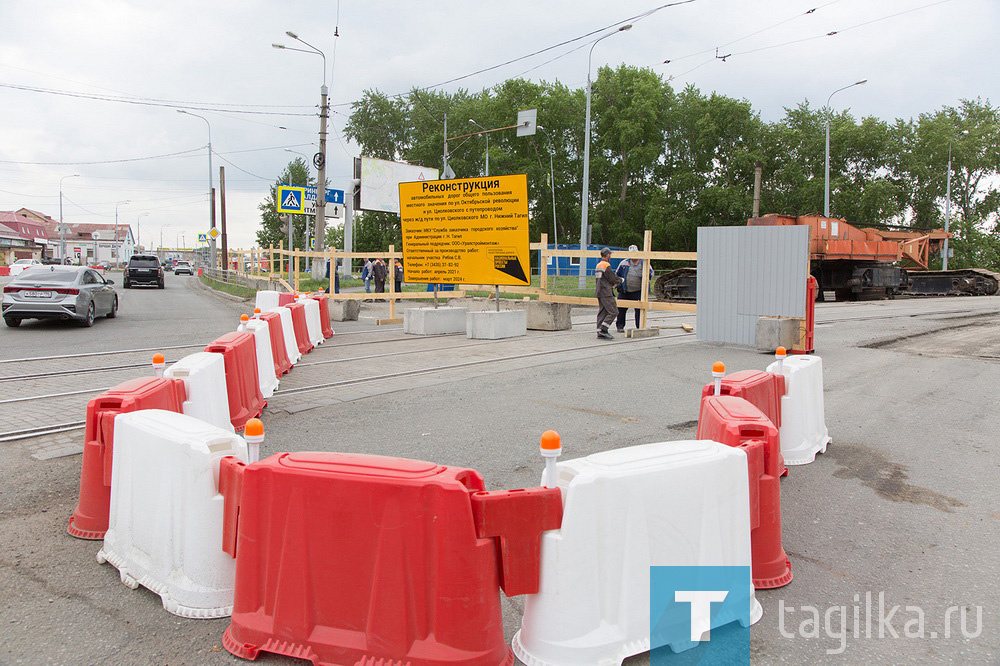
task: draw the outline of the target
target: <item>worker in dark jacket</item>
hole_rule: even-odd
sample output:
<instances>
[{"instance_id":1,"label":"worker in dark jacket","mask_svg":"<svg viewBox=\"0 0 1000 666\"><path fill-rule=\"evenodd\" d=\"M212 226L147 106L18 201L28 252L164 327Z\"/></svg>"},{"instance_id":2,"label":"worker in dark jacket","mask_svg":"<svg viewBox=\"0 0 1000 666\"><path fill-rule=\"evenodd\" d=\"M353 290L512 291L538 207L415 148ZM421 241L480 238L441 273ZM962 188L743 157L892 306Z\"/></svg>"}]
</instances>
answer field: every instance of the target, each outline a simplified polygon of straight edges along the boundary
<instances>
[{"instance_id":1,"label":"worker in dark jacket","mask_svg":"<svg viewBox=\"0 0 1000 666\"><path fill-rule=\"evenodd\" d=\"M640 301L644 267L646 262L639 259L623 259L615 272L622 280L618 287L619 300L625 300ZM623 334L625 327L625 322L628 308L620 307L617 316L617 331ZM636 329L640 328L640 311L637 307L634 311ZM628 252L635 252L639 250L636 245L631 245ZM654 274L651 265L648 270L651 279Z\"/></svg>"},{"instance_id":2,"label":"worker in dark jacket","mask_svg":"<svg viewBox=\"0 0 1000 666\"><path fill-rule=\"evenodd\" d=\"M375 293L384 293L385 289L385 282L387 275L387 269L383 261L379 258L374 261L372 267L372 276L375 282Z\"/></svg>"},{"instance_id":3,"label":"worker in dark jacket","mask_svg":"<svg viewBox=\"0 0 1000 666\"><path fill-rule=\"evenodd\" d=\"M602 339L614 339L608 328L611 322L616 318L618 310L614 293L614 288L621 282L621 278L610 267L611 249L606 247L601 250L601 259L595 270L596 282L596 295L599 305L599 309L597 317L597 338Z\"/></svg>"}]
</instances>

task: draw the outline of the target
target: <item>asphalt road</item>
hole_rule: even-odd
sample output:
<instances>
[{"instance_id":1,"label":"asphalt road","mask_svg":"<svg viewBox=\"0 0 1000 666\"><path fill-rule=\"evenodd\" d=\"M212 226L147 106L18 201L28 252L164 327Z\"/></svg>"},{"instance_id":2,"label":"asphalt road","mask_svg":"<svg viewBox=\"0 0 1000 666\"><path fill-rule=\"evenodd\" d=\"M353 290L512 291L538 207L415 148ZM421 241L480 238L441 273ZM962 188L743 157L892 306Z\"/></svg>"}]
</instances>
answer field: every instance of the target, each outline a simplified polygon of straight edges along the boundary
<instances>
[{"instance_id":1,"label":"asphalt road","mask_svg":"<svg viewBox=\"0 0 1000 666\"><path fill-rule=\"evenodd\" d=\"M756 663L995 663L999 657L1000 547L1000 456L996 444L999 365L990 353L999 343L1000 299L939 300L820 305L817 347L825 366L826 416L833 444L813 465L794 467L782 482L783 542L796 578L785 588L757 593L765 615L751 630L749 659ZM298 411L275 409L265 413L268 433L261 455L290 450L346 451L409 457L478 469L491 489L535 486L543 464L537 453L539 434L552 427L561 433L566 458L642 443L693 438L700 391L715 360L725 361L729 370L765 367L771 357L752 350L727 348L690 339L674 344L616 344L600 356L459 376L454 380L372 395L359 386L357 398ZM130 663L209 664L240 663L219 647L226 620L188 621L164 612L154 594L121 586L116 569L93 561L100 544L69 538L64 526L78 496L79 455L38 462L25 444L0 444L0 538L6 546L0 554L0 663ZM134 348L206 340L230 328L245 306L198 290L170 275L166 291L129 291L119 321L101 321L91 329L28 324L0 332L0 347L6 357L34 355L40 345L49 351ZM898 609L884 638L865 636L865 592ZM847 636L808 637L807 605L823 616L832 610L835 631L842 606L848 620ZM976 607L983 609L980 633L963 638L954 612L948 639L943 617L952 606L967 607L969 635L976 633ZM523 599L503 599L506 638L519 627ZM378 304L366 305L360 321L337 325L338 332L373 330ZM920 610L925 638L905 638L904 624L913 634ZM300 663L262 654L259 664ZM650 663L647 654L626 661L629 666ZM858 636L849 625L862 612ZM459 350L448 353L456 360L467 357Z\"/></svg>"}]
</instances>

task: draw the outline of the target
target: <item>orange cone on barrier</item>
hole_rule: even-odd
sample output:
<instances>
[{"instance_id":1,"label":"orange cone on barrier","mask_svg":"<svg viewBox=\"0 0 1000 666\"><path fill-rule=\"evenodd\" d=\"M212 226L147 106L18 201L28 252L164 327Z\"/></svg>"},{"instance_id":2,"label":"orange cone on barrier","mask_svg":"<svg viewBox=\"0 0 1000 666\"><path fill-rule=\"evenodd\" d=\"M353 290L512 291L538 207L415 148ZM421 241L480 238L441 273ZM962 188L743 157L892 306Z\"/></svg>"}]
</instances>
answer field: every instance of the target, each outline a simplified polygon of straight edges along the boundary
<instances>
[{"instance_id":1,"label":"orange cone on barrier","mask_svg":"<svg viewBox=\"0 0 1000 666\"><path fill-rule=\"evenodd\" d=\"M152 356L152 364L156 377L163 377L166 366L165 358L163 354L157 353Z\"/></svg>"},{"instance_id":2,"label":"orange cone on barrier","mask_svg":"<svg viewBox=\"0 0 1000 666\"><path fill-rule=\"evenodd\" d=\"M252 464L260 460L259 451L260 445L264 439L264 429L263 422L257 418L252 418L246 424L244 431L244 439L248 445L248 462Z\"/></svg>"},{"instance_id":3,"label":"orange cone on barrier","mask_svg":"<svg viewBox=\"0 0 1000 666\"><path fill-rule=\"evenodd\" d=\"M777 429L762 411L746 400L732 396L706 396L702 400L696 438L712 440L730 446L744 449L747 455L750 487L752 574L754 585L757 589L769 589L783 586L792 581L791 565L782 546L780 498L780 447Z\"/></svg>"}]
</instances>

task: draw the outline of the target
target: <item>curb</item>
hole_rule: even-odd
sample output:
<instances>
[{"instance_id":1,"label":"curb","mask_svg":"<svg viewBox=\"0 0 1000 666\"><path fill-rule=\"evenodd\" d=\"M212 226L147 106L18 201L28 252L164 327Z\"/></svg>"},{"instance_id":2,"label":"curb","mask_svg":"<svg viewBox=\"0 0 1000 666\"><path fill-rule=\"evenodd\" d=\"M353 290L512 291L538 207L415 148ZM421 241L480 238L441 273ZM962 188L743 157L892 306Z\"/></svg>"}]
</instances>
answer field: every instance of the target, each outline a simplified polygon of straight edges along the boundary
<instances>
[{"instance_id":1,"label":"curb","mask_svg":"<svg viewBox=\"0 0 1000 666\"><path fill-rule=\"evenodd\" d=\"M203 283L199 276L195 275L196 288L206 291L215 296L235 303L245 303L254 300L250 297L240 297L217 290Z\"/></svg>"}]
</instances>

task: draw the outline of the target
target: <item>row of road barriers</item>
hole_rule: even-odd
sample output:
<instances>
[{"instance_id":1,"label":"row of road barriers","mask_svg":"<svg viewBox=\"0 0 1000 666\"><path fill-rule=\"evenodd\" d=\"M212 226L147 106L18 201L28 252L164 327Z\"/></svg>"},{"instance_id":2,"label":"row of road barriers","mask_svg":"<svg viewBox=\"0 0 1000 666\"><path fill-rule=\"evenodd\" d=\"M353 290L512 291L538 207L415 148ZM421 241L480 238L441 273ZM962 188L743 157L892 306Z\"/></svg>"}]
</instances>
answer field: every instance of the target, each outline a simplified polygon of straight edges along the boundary
<instances>
[{"instance_id":1,"label":"row of road barriers","mask_svg":"<svg viewBox=\"0 0 1000 666\"><path fill-rule=\"evenodd\" d=\"M787 465L808 463L829 444L823 413L822 364L818 357L781 358L764 372L723 373L704 390L697 439L632 446L556 463L563 447L552 430L541 437L547 472L540 487L489 491L479 471L402 458L327 452L283 452L258 460L264 392L284 374L290 355L313 343L307 318L297 329L294 322L317 310L301 300L268 306L207 348L164 369L162 377L132 380L95 399L88 408L87 438L101 447L84 456L80 505L69 525L74 536L104 540L96 559L116 566L124 585L154 590L168 612L190 619L232 617L221 643L232 655L251 660L264 651L324 664L508 666L516 656L530 666L619 664L629 656L666 646L675 653L697 646L707 631L733 624L748 628L763 615L753 590L788 584L792 573L781 543L779 479ZM697 618L694 599L679 591L667 598L650 583L658 569L680 567L737 572L727 597ZM504 641L499 593L526 596L521 626L509 647Z\"/></svg>"}]
</instances>

